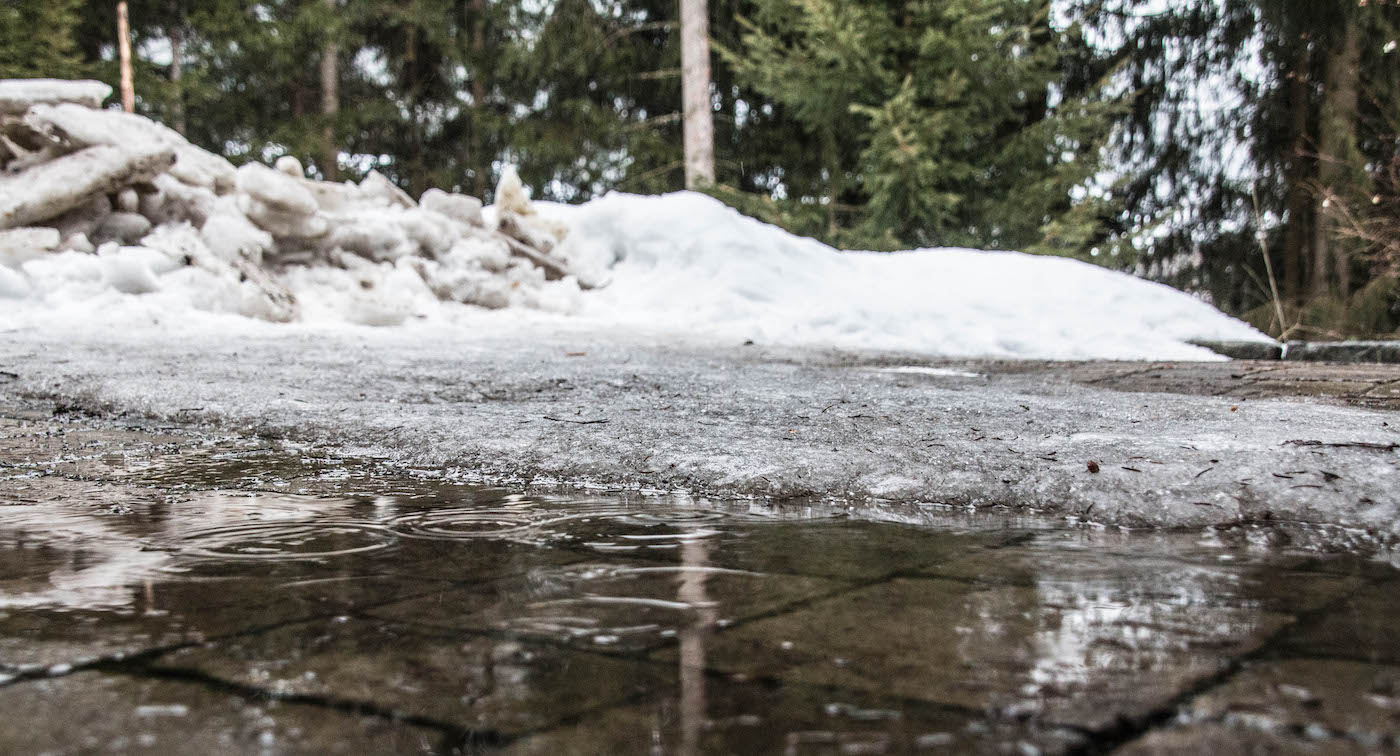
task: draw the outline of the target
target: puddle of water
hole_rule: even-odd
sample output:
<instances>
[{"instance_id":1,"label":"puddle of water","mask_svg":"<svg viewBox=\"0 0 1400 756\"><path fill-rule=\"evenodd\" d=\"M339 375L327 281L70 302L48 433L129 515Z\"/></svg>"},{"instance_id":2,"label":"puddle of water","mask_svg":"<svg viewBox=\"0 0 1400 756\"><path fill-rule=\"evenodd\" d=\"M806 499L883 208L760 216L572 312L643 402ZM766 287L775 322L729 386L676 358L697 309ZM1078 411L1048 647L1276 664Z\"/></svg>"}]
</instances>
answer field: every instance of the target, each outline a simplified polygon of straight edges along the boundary
<instances>
[{"instance_id":1,"label":"puddle of water","mask_svg":"<svg viewBox=\"0 0 1400 756\"><path fill-rule=\"evenodd\" d=\"M170 462L115 467L107 479L69 485L52 478L25 483L64 494L0 507L0 707L16 696L41 696L54 723L95 716L112 728L222 728L260 748L260 734L229 724L227 708L175 690L199 680L245 693L247 711L292 696L299 707L256 715L293 721L257 732L319 733L306 749L325 750L342 735L322 718L350 710L441 735L449 751L465 739L523 753L678 752L892 753L929 750L1052 752L1101 746L1146 721L1174 721L1181 738L1225 732L1254 744L1287 732L1336 742L1393 745L1400 730L1400 573L1377 561L1292 547L1248 530L1139 534L1091 529L1054 530L926 512L871 511L863 518L835 505L728 505L678 497L535 496L456 484L440 477L388 478L342 462L260 450L202 450L187 471ZM57 724L22 733L0 726L0 751L29 751L70 744Z\"/></svg>"},{"instance_id":2,"label":"puddle of water","mask_svg":"<svg viewBox=\"0 0 1400 756\"><path fill-rule=\"evenodd\" d=\"M920 375L934 377L963 378L981 378L983 374L959 369L922 366L896 366L898 367L874 368L879 372L903 375Z\"/></svg>"}]
</instances>

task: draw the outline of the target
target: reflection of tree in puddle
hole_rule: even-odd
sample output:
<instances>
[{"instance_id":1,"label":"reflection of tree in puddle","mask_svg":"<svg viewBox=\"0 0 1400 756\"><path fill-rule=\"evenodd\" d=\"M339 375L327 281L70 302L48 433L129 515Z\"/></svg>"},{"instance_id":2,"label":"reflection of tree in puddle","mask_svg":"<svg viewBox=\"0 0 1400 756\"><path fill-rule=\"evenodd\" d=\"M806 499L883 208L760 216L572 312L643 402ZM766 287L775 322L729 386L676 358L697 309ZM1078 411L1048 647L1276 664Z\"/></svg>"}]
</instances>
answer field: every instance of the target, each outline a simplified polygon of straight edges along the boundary
<instances>
[{"instance_id":1,"label":"reflection of tree in puddle","mask_svg":"<svg viewBox=\"0 0 1400 756\"><path fill-rule=\"evenodd\" d=\"M1226 569L1124 560L1121 565L1085 567L1069 562L1042 565L1031 586L977 591L968 596L960 624L959 655L969 670L978 670L973 684L989 695L991 704L1022 715L1040 713L1050 700L1068 702L1088 694L1102 695L1126 684L1123 694L1142 695L1143 674L1192 677L1215 670L1226 648L1246 641L1261 619L1242 597L1241 574Z\"/></svg>"},{"instance_id":2,"label":"reflection of tree in puddle","mask_svg":"<svg viewBox=\"0 0 1400 756\"><path fill-rule=\"evenodd\" d=\"M717 620L717 606L709 600L706 589L707 572L710 542L703 538L692 538L682 542L682 563L687 569L682 575L677 595L679 601L691 605L692 619L678 632L681 730L680 754L694 754L699 752L700 738L707 720L705 681L706 645Z\"/></svg>"},{"instance_id":3,"label":"reflection of tree in puddle","mask_svg":"<svg viewBox=\"0 0 1400 756\"><path fill-rule=\"evenodd\" d=\"M215 551L247 539L251 532L305 534L307 525L348 513L354 502L342 499L207 493L174 503L152 503L138 513L120 514L101 507L100 492L94 491L94 500L84 510L73 504L0 507L0 554L16 553L14 560L0 555L0 566L11 562L28 566L21 575L0 574L6 588L0 596L0 608L45 608L111 610L138 608L151 597L151 582L171 579L191 565L190 551ZM321 547L345 549L332 535ZM281 545L295 549L293 541Z\"/></svg>"},{"instance_id":4,"label":"reflection of tree in puddle","mask_svg":"<svg viewBox=\"0 0 1400 756\"><path fill-rule=\"evenodd\" d=\"M0 507L0 606L108 610L139 607L138 585L149 597L151 584L174 579L194 565L253 560L326 559L384 548L400 537L468 542L479 538L538 546L584 540L595 551L655 552L680 548L696 560L706 561L709 540L730 531L722 525L825 519L836 515L814 505L725 507L679 495L642 500L603 497L540 497L497 492L487 495L472 487L423 483L410 495L352 499L260 493L194 492L169 502L167 490L109 486L83 491L84 498L22 507ZM249 456L209 452L208 465L227 480L232 465L263 466L271 459L297 460L297 456L256 451ZM686 591L704 593L704 577L688 573L682 584ZM191 470L159 460L172 478L187 483ZM707 609L696 621L714 622L713 609ZM331 466L329 472L343 471L343 466Z\"/></svg>"}]
</instances>

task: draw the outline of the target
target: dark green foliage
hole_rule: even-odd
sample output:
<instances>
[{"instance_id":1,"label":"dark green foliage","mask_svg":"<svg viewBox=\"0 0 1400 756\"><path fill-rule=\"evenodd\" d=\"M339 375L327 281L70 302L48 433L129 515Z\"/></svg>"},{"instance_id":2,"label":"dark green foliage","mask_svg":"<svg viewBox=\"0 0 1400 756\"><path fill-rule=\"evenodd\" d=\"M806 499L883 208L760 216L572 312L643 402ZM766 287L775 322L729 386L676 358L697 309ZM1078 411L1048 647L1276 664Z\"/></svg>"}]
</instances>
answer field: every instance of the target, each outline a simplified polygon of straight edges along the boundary
<instances>
[{"instance_id":1,"label":"dark green foliage","mask_svg":"<svg viewBox=\"0 0 1400 756\"><path fill-rule=\"evenodd\" d=\"M865 246L958 245L1051 249L1087 253L1103 213L1101 197L1071 201L1071 191L1099 172L1099 154L1113 122L1113 106L1100 100L1098 81L1086 81L1072 63L1088 54L1079 27L1056 28L1050 20L1050 3L1021 0L965 0L888 2L884 0L758 0L739 46L722 48L723 58L759 91L784 108L810 135L807 181L784 180L779 198L795 220L817 205L826 216L826 239Z\"/></svg>"},{"instance_id":2,"label":"dark green foliage","mask_svg":"<svg viewBox=\"0 0 1400 756\"><path fill-rule=\"evenodd\" d=\"M76 32L79 22L79 9L83 7L83 0L7 0L0 8L0 78L76 78L86 73L76 41Z\"/></svg>"},{"instance_id":3,"label":"dark green foliage","mask_svg":"<svg viewBox=\"0 0 1400 756\"><path fill-rule=\"evenodd\" d=\"M1130 112L1121 122L1114 156L1125 211L1102 243L1119 248L1136 245L1141 272L1184 288L1202 291L1226 311L1241 312L1273 304L1262 249L1269 249L1283 300L1299 304L1321 291L1340 308L1371 273L1362 254L1352 257L1350 286L1333 270L1317 281L1318 223L1328 222L1320 237L1354 255L1358 247L1331 216L1348 204L1356 216L1368 215L1374 172L1396 152L1397 119L1385 116L1400 107L1400 56L1385 52L1386 40L1393 40L1400 7L1392 3L1320 3L1309 0L1183 0L1153 14L1135 13L1137 0L1083 3L1080 19L1123 40L1112 59L1126 81ZM1324 114L1331 60L1337 56L1349 24L1360 30L1362 55L1358 68L1332 74L1355 79L1361 90L1360 110L1342 122ZM1324 207L1325 195L1341 191L1336 202ZM1330 143L1343 146L1337 155L1324 155Z\"/></svg>"},{"instance_id":4,"label":"dark green foliage","mask_svg":"<svg viewBox=\"0 0 1400 756\"><path fill-rule=\"evenodd\" d=\"M1151 6L1144 0L710 0L718 183L710 193L756 217L846 248L893 249L921 245L969 245L1078 256L1203 292L1225 310L1244 313L1271 301L1262 248L1270 249L1283 298L1314 321L1327 306L1303 307L1309 297L1342 305L1366 288L1367 313L1375 309L1374 270L1399 268L1394 169L1400 149L1400 52L1385 47L1399 36L1400 7L1393 2L1331 4L1299 0L1185 0ZM677 0L338 0L333 9L323 0L130 0L138 111L186 128L191 140L237 161L295 155L317 173L330 127L346 179L377 169L413 194L437 185L488 197L504 165L516 165L538 197L578 202L612 190L653 193L683 188ZM11 0L0 9L0 76L94 76L116 86L115 1ZM320 61L331 42L338 52L340 110L331 123L321 113ZM1361 41L1358 69L1339 79L1336 60L1349 32ZM1358 112L1338 118L1335 97L1340 82L1361 90ZM1345 263L1316 273L1317 248L1342 249ZM180 77L168 56L172 38L181 44Z\"/></svg>"}]
</instances>

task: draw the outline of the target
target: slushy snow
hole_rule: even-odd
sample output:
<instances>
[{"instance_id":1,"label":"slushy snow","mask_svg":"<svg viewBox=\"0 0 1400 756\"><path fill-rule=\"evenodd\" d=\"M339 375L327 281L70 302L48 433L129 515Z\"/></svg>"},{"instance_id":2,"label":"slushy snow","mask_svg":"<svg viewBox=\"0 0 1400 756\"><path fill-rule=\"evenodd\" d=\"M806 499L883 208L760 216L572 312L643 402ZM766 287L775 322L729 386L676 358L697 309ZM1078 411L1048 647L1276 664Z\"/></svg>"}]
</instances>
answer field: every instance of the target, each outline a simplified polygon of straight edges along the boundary
<instances>
[{"instance_id":1,"label":"slushy snow","mask_svg":"<svg viewBox=\"0 0 1400 756\"><path fill-rule=\"evenodd\" d=\"M580 206L540 205L541 214L569 225L561 253L606 285L584 292L570 278L534 286L512 303L516 318L488 317L482 309L441 300L413 267L402 262L359 260L350 268L289 265L274 275L299 300L301 322L328 325L399 327L409 333L423 324L459 328L509 328L512 321L558 318L570 328L637 330L706 340L905 351L930 356L1041 359L1213 359L1212 353L1188 343L1197 340L1266 342L1268 337L1186 293L1082 262L1010 252L934 249L885 254L843 252L746 217L705 194L679 193L661 196L613 194ZM172 246L202 243L196 235L160 226L139 245L102 250L99 254L64 252L37 254L0 271L0 329L54 323L131 326L202 311L224 313L247 312L240 287L196 269L168 270ZM236 327L234 315L212 320L211 329Z\"/></svg>"},{"instance_id":2,"label":"slushy snow","mask_svg":"<svg viewBox=\"0 0 1400 756\"><path fill-rule=\"evenodd\" d=\"M941 356L1043 359L1213 359L1212 353L1187 343L1194 340L1269 342L1265 335L1192 296L1166 286L1074 260L1009 252L933 249L891 253L846 253L746 217L705 194L680 193L653 197L614 194L578 207L553 207L570 226L574 259L596 260L610 269L612 285L583 298L583 315L602 321L686 332L700 331L725 340L896 350Z\"/></svg>"}]
</instances>

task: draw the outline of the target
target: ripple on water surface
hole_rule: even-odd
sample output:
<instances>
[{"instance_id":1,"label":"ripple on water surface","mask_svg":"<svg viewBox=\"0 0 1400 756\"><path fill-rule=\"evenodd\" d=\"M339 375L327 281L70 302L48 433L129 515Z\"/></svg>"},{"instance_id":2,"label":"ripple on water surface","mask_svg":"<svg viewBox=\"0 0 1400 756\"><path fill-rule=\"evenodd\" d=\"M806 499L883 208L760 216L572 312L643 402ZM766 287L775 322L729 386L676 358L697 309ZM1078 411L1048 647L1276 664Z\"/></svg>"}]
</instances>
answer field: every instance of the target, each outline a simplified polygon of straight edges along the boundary
<instances>
[{"instance_id":1,"label":"ripple on water surface","mask_svg":"<svg viewBox=\"0 0 1400 756\"><path fill-rule=\"evenodd\" d=\"M180 543L176 548L180 554L215 559L323 559L375 551L389 547L395 540L394 534L384 527L368 523L330 520L315 520L306 522L256 522L188 531L182 534Z\"/></svg>"},{"instance_id":2,"label":"ripple on water surface","mask_svg":"<svg viewBox=\"0 0 1400 756\"><path fill-rule=\"evenodd\" d=\"M902 752L935 745L957 751L1059 751L1084 745L1084 736L1157 713L1212 676L1237 667L1239 696L1329 687L1321 707L1251 700L1272 732L1361 733L1376 743L1397 743L1390 693L1346 689L1338 680L1375 680L1383 669L1399 668L1400 574L1376 561L1311 552L1245 532L1139 534L1093 530L1034 530L1004 523L943 526L871 521L898 518L897 511L814 505L723 504L682 497L528 496L431 480L390 480L366 486L364 476L321 475L325 495L186 490L170 498L136 486L85 484L70 498L0 509L0 706L9 676L47 669L80 674L84 661L136 655L170 673L223 679L249 690L326 696L426 722L483 730L520 752L764 751ZM1274 645L1302 657L1315 647L1327 652L1316 664L1239 665ZM129 703L138 718L173 702L136 697ZM1229 701L1190 704L1209 724ZM179 719L197 723L202 711L192 705ZM240 482L262 474L239 466Z\"/></svg>"}]
</instances>

